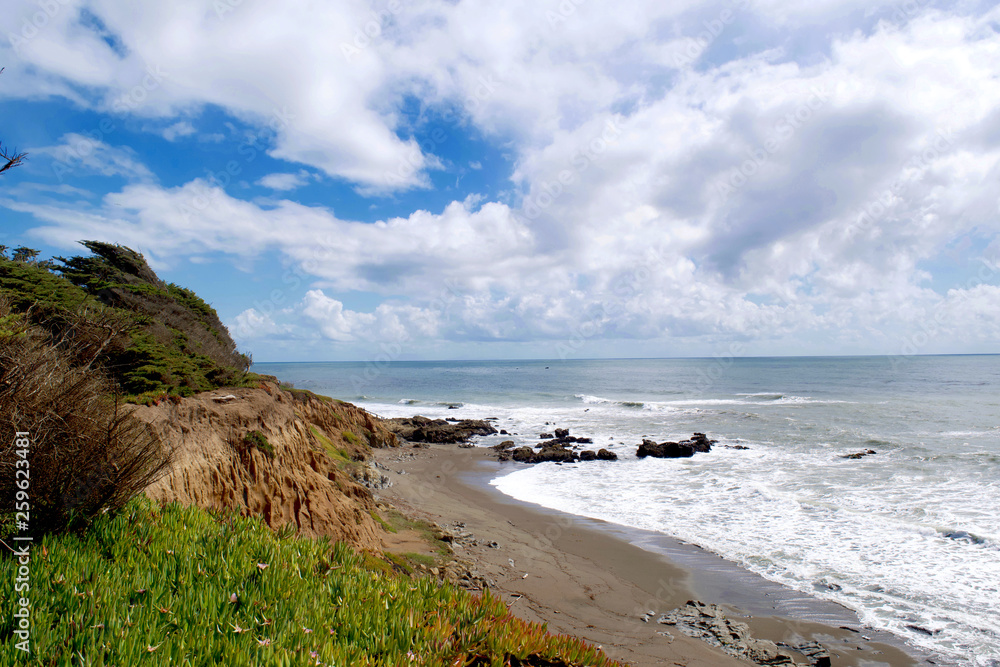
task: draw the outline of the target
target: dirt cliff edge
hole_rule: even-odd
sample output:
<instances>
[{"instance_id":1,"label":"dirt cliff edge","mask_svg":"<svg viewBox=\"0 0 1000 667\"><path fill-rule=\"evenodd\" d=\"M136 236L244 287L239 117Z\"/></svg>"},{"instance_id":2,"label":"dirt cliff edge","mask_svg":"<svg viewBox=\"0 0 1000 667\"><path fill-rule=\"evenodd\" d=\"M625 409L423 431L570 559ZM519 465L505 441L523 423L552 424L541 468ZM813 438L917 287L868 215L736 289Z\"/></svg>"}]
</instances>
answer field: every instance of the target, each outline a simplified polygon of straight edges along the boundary
<instances>
[{"instance_id":1,"label":"dirt cliff edge","mask_svg":"<svg viewBox=\"0 0 1000 667\"><path fill-rule=\"evenodd\" d=\"M260 515L272 529L294 523L300 534L310 536L326 535L364 549L379 550L383 531L374 514L376 507L369 490L356 481L354 475L364 470L372 447L397 446L396 436L384 428L379 420L358 407L302 391L281 389L276 383L264 382L258 388L224 389L139 407L134 412L163 443L175 450L173 471L145 489L153 500L196 505L205 509L230 509L245 515Z\"/></svg>"}]
</instances>

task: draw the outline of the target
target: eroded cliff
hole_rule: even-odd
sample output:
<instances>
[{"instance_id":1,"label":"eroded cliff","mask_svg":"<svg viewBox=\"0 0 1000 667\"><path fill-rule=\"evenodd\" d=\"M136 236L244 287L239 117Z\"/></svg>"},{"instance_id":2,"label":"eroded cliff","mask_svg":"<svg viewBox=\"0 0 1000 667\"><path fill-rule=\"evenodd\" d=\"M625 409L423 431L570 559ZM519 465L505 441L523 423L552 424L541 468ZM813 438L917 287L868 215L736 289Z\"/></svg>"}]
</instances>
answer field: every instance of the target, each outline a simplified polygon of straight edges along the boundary
<instances>
[{"instance_id":1,"label":"eroded cliff","mask_svg":"<svg viewBox=\"0 0 1000 667\"><path fill-rule=\"evenodd\" d=\"M206 392L187 398L171 397L154 405L137 408L135 413L162 442L175 450L172 472L146 488L147 496L162 502L175 501L208 509L230 509L246 515L260 515L273 529L292 523L303 536L327 535L365 549L380 549L382 529L374 513L376 508L370 492L355 479L365 475L371 447L397 446L396 436L384 428L377 418L355 406L301 391L282 389L274 382L263 382L256 388L228 389Z\"/></svg>"}]
</instances>

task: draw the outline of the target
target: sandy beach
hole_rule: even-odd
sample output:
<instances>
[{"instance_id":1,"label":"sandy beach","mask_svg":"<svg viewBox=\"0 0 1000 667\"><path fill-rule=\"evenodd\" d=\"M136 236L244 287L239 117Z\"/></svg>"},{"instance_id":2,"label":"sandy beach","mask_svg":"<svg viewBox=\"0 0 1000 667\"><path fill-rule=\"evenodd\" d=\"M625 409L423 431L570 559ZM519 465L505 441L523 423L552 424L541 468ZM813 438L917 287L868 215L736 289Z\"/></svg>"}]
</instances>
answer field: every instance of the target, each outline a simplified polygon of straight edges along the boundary
<instances>
[{"instance_id":1,"label":"sandy beach","mask_svg":"<svg viewBox=\"0 0 1000 667\"><path fill-rule=\"evenodd\" d=\"M773 593L737 567L707 553L678 565L678 560L632 544L642 537L602 522L574 517L510 499L487 484L500 465L485 448L462 449L452 445L431 445L427 447L377 450L374 457L392 481L392 487L376 492L378 499L413 517L425 519L467 537L454 543L455 557L472 561L474 570L521 618L547 623L550 631L578 636L602 647L608 656L637 667L657 665L716 666L752 664L735 659L703 641L683 635L676 626L658 624L655 617L695 600L721 605L730 619L749 623L754 637L794 646L813 640L828 650L834 667L900 667L924 663L855 624L846 627L760 613ZM420 541L399 534L387 540L387 547L402 551L420 551ZM806 656L791 654L796 663L810 664ZM692 569L692 563L709 563L713 557L717 564ZM649 611L657 615L646 621L641 617Z\"/></svg>"}]
</instances>

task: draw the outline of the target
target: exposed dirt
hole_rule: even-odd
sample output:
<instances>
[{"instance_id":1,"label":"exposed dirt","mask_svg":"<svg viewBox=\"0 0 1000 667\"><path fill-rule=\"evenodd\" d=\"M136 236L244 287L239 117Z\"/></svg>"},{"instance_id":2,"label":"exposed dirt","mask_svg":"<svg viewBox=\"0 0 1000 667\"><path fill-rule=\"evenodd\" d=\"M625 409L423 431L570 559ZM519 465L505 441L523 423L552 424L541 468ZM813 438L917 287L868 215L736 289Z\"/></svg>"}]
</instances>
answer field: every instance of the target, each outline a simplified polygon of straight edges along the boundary
<instances>
[{"instance_id":1,"label":"exposed dirt","mask_svg":"<svg viewBox=\"0 0 1000 667\"><path fill-rule=\"evenodd\" d=\"M262 383L259 388L218 390L136 409L136 415L165 443L176 450L173 471L147 488L147 496L162 502L176 501L209 509L229 509L248 515L260 515L272 529L293 523L303 536L327 535L362 549L380 550L385 532L373 515L377 508L368 489L356 482L352 474L364 469L372 448L396 446L397 438L368 413L348 403L321 398L307 392L282 390L275 383ZM254 444L257 431L267 443Z\"/></svg>"}]
</instances>

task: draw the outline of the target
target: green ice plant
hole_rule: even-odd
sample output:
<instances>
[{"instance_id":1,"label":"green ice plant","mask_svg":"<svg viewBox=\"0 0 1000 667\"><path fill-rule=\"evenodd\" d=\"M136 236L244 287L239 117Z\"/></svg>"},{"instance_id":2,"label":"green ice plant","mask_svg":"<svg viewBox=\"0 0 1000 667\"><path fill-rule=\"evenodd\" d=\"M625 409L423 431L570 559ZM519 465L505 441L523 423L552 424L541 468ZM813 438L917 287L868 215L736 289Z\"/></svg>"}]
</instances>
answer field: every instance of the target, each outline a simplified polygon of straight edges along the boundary
<instances>
[{"instance_id":1,"label":"green ice plant","mask_svg":"<svg viewBox=\"0 0 1000 667\"><path fill-rule=\"evenodd\" d=\"M160 506L140 496L116 516L104 515L86 533L43 536L33 545L31 564L31 654L19 652L11 614L0 617L0 664L123 666L145 664L210 665L411 665L488 666L557 664L600 667L616 665L598 650L574 638L547 634L545 627L512 617L503 602L485 592L480 597L430 578L412 578L399 574L377 555L359 554L346 544L296 537L293 531L272 532L261 520L173 505ZM0 558L0 606L13 609L15 572L18 560L5 551Z\"/></svg>"}]
</instances>

